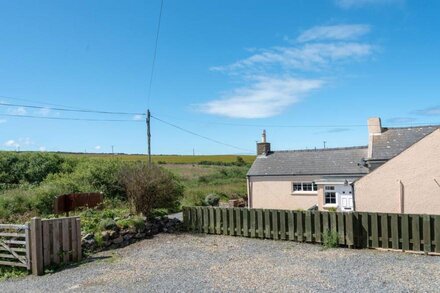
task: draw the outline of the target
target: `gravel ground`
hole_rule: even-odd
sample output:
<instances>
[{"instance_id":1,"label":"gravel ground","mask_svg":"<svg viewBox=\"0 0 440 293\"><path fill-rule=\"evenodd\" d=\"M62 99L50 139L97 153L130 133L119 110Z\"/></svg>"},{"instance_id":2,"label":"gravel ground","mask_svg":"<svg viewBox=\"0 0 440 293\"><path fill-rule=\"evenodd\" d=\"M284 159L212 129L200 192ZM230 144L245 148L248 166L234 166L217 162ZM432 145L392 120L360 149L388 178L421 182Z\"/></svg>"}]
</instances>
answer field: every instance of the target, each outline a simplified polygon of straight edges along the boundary
<instances>
[{"instance_id":1,"label":"gravel ground","mask_svg":"<svg viewBox=\"0 0 440 293\"><path fill-rule=\"evenodd\" d=\"M124 292L147 292L241 291L282 292L298 290L304 291L375 292L403 291L438 292L440 287L440 257L369 250L325 249L317 245L280 241L252 239L227 236L183 234L179 235L161 234L152 239L139 242L122 249L96 254L93 260L75 267L40 277L29 276L24 278L10 280L0 283L0 292Z\"/></svg>"}]
</instances>

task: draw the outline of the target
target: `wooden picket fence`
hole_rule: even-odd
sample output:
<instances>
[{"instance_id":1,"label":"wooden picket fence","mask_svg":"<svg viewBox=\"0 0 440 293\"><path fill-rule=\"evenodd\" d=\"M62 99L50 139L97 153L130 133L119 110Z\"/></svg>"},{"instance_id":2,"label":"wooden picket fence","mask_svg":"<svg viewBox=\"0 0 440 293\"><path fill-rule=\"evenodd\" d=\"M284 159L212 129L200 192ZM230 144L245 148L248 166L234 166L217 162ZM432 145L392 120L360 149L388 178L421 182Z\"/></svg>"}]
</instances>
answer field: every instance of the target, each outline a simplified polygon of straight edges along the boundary
<instances>
[{"instance_id":1,"label":"wooden picket fence","mask_svg":"<svg viewBox=\"0 0 440 293\"><path fill-rule=\"evenodd\" d=\"M339 245L354 248L381 248L408 251L421 251L427 253L440 253L440 215L419 215L382 213L301 211L236 208L190 207L184 207L183 212L184 224L188 231L199 233L218 234L277 240L287 240L314 243L323 243L325 235L330 232L337 233Z\"/></svg>"},{"instance_id":2,"label":"wooden picket fence","mask_svg":"<svg viewBox=\"0 0 440 293\"><path fill-rule=\"evenodd\" d=\"M45 268L54 265L64 264L81 260L82 255L81 244L81 227L79 217L64 217L66 218L45 219L33 218L31 222L31 253L32 273L39 275L43 274Z\"/></svg>"}]
</instances>

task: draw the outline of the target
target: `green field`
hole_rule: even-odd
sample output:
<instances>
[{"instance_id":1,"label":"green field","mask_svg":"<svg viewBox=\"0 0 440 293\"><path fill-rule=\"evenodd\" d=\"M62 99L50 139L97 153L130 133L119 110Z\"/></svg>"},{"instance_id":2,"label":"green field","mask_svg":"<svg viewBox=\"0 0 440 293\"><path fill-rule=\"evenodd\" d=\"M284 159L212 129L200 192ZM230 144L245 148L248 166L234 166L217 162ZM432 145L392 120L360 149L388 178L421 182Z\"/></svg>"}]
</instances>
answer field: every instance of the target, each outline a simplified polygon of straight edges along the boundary
<instances>
[{"instance_id":1,"label":"green field","mask_svg":"<svg viewBox=\"0 0 440 293\"><path fill-rule=\"evenodd\" d=\"M156 163L179 164L196 164L202 162L231 163L235 162L238 156L239 157L243 158L246 163L251 164L255 160L255 156L251 155L194 155L196 156L188 155L152 155L152 161ZM83 153L58 153L63 155L75 157L84 157L101 159L102 158L113 158L120 159L126 161L132 161L147 160L147 156L142 154L107 154L89 153L91 154Z\"/></svg>"}]
</instances>

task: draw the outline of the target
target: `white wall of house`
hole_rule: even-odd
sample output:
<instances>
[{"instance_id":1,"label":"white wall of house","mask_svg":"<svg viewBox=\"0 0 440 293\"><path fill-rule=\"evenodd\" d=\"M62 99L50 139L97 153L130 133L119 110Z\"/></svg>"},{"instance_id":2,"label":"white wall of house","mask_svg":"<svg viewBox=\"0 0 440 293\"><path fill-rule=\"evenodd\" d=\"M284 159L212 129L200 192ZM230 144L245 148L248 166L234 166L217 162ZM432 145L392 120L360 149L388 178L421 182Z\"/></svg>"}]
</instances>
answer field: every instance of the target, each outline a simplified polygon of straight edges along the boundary
<instances>
[{"instance_id":1,"label":"white wall of house","mask_svg":"<svg viewBox=\"0 0 440 293\"><path fill-rule=\"evenodd\" d=\"M421 140L369 174L355 182L355 211L402 213L431 214L440 214L440 129L435 131Z\"/></svg>"},{"instance_id":2,"label":"white wall of house","mask_svg":"<svg viewBox=\"0 0 440 293\"><path fill-rule=\"evenodd\" d=\"M317 199L318 191L293 191L293 182L312 182L318 178L315 176L250 176L248 179L248 195L249 207L254 208L277 209L295 210L300 209L306 210L318 203Z\"/></svg>"}]
</instances>

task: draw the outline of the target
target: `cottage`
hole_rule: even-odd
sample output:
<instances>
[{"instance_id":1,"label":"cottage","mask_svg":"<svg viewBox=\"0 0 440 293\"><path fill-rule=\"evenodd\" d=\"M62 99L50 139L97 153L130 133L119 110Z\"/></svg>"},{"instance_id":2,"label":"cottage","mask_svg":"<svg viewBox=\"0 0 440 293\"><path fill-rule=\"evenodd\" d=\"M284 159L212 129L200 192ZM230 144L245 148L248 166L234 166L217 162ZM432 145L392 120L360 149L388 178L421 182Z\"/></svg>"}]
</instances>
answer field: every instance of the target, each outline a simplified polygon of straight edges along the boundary
<instances>
[{"instance_id":1,"label":"cottage","mask_svg":"<svg viewBox=\"0 0 440 293\"><path fill-rule=\"evenodd\" d=\"M440 214L440 126L432 126L397 128L383 128L379 118L370 118L368 122L369 137L368 146L286 151L272 151L270 144L266 140L266 134L263 130L262 140L257 145L257 157L247 175L248 189L248 206L254 208L287 209L309 209L349 211L367 211L420 213L425 212Z\"/></svg>"}]
</instances>

